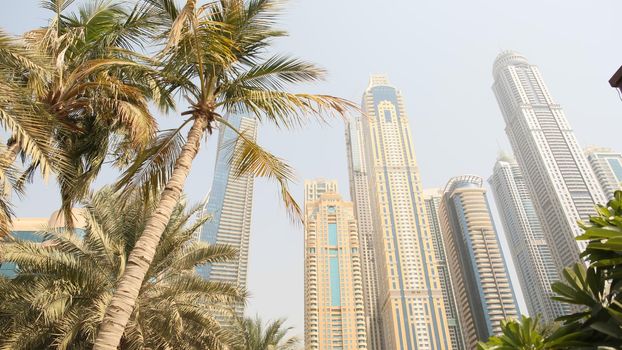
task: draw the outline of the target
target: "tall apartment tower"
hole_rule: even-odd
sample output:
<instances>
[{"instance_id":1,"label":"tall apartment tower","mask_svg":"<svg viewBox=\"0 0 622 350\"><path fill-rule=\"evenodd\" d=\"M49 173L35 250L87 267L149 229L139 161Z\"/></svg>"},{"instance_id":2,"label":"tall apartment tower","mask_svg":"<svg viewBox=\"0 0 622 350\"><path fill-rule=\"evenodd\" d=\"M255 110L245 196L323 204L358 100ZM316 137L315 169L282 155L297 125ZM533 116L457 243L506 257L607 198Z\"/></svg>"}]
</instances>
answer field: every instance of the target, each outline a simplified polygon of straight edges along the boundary
<instances>
[{"instance_id":1,"label":"tall apartment tower","mask_svg":"<svg viewBox=\"0 0 622 350\"><path fill-rule=\"evenodd\" d=\"M442 198L443 193L441 189L435 188L424 190L424 198L429 226L433 241L433 245L436 262L436 267L438 272L449 330L449 334L453 349L467 350L460 325L454 289L446 257L446 250L442 234L441 225L439 214L439 208Z\"/></svg>"},{"instance_id":2,"label":"tall apartment tower","mask_svg":"<svg viewBox=\"0 0 622 350\"><path fill-rule=\"evenodd\" d=\"M349 350L368 349L367 344L359 236L352 203L344 201L337 192L336 181L317 180L305 182L305 297L305 350L338 349Z\"/></svg>"},{"instance_id":3,"label":"tall apartment tower","mask_svg":"<svg viewBox=\"0 0 622 350\"><path fill-rule=\"evenodd\" d=\"M236 176L235 171L232 167L232 158L240 154L240 147L236 144L237 134L226 126L222 126L219 134L217 156L215 167L214 178L208 201L203 212L211 217L204 225L199 236L199 240L214 244L225 244L238 250L239 254L237 260L226 262L222 262L201 266L197 270L200 275L209 280L233 283L242 288L246 288L250 231L254 181L253 176L249 175ZM256 140L257 126L255 119L233 115L227 121L250 138ZM243 305L236 305L236 311L239 315L243 315Z\"/></svg>"},{"instance_id":4,"label":"tall apartment tower","mask_svg":"<svg viewBox=\"0 0 622 350\"><path fill-rule=\"evenodd\" d=\"M594 172L601 187L607 198L608 199L612 199L616 190L622 189L622 153L616 152L609 148L593 147L589 147L585 149L585 154L591 167Z\"/></svg>"},{"instance_id":5,"label":"tall apartment tower","mask_svg":"<svg viewBox=\"0 0 622 350\"><path fill-rule=\"evenodd\" d=\"M468 349L475 349L478 340L486 340L489 336L501 334L501 320L518 317L517 305L511 283L497 235L483 185L483 178L476 176L466 175L451 179L446 186L440 208L442 229L450 272L457 301L460 324Z\"/></svg>"},{"instance_id":6,"label":"tall apartment tower","mask_svg":"<svg viewBox=\"0 0 622 350\"><path fill-rule=\"evenodd\" d=\"M552 98L537 67L529 63L525 57L515 52L503 52L496 58L493 68L494 83L492 87L506 123L506 131L518 163L523 174L537 214L540 219L545 236L550 243L558 271L579 261L579 253L584 249L586 242L574 240L582 231L575 223L579 220L587 220L597 203L605 203L606 199L578 143L561 107Z\"/></svg>"},{"instance_id":7,"label":"tall apartment tower","mask_svg":"<svg viewBox=\"0 0 622 350\"><path fill-rule=\"evenodd\" d=\"M378 281L378 310L381 320L384 349L452 349L439 277L436 268L432 238L428 228L419 175L408 121L400 92L390 84L385 76L372 76L370 83L363 96L362 108L365 115L361 118L361 143L365 160L365 171L367 177Z\"/></svg>"},{"instance_id":8,"label":"tall apartment tower","mask_svg":"<svg viewBox=\"0 0 622 350\"><path fill-rule=\"evenodd\" d=\"M367 173L364 152L361 141L363 136L361 117L349 120L346 126L346 140L348 161L350 196L355 205L355 215L358 225L359 238L361 249L365 307L368 342L369 349L374 350L383 349L382 329L378 303L378 287L377 264L374 247L374 229L372 223L370 198Z\"/></svg>"},{"instance_id":9,"label":"tall apartment tower","mask_svg":"<svg viewBox=\"0 0 622 350\"><path fill-rule=\"evenodd\" d=\"M495 200L508 241L527 306L529 314L534 316L539 314L544 321L551 322L556 318L570 312L568 306L552 300L553 293L550 285L560 279L549 245L544 235L540 221L537 216L522 173L517 163L511 156L501 155L495 164L492 175L488 181L492 188Z\"/></svg>"}]
</instances>

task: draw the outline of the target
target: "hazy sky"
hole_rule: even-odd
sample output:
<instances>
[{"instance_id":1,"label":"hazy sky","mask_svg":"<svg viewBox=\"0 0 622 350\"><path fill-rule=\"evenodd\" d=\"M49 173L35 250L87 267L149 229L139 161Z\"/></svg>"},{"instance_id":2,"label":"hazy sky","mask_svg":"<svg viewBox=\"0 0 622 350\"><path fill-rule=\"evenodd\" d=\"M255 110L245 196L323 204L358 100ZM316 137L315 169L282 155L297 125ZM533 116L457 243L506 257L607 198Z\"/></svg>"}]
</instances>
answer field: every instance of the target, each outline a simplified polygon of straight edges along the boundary
<instances>
[{"instance_id":1,"label":"hazy sky","mask_svg":"<svg viewBox=\"0 0 622 350\"><path fill-rule=\"evenodd\" d=\"M371 73L385 73L403 93L411 123L416 151L424 187L442 187L450 177L465 174L476 174L488 178L500 148L509 149L502 118L491 90L493 61L500 51L510 49L518 51L539 67L553 96L564 108L582 146L592 144L611 147L621 151L620 135L622 102L607 81L622 63L618 18L622 10L622 3L617 0L582 1L574 0L525 0L519 1L461 0L292 0L288 4L281 26L291 34L277 43L277 51L291 53L319 64L329 71L327 82L308 87L312 92L329 93L359 102ZM267 318L287 316L299 335L303 330L303 228L290 225L279 202L274 186L259 180L255 192L249 274L249 313L258 313ZM294 132L276 131L268 126L260 129L259 140L271 150L288 160L297 170L299 181L294 190L298 198L302 200L302 180L316 177L337 178L343 195L348 197L347 170L343 124L337 120L330 125L313 126ZM37 8L38 0L3 0L0 15L0 27L16 34L45 23L46 13ZM27 196L16 206L19 216L48 216L58 202L55 184L37 184L31 186ZM200 201L209 190L213 168L214 141L206 146L195 163L186 190L191 201ZM172 115L162 120L162 125L169 125L176 116ZM101 183L113 182L113 175L102 177Z\"/></svg>"}]
</instances>

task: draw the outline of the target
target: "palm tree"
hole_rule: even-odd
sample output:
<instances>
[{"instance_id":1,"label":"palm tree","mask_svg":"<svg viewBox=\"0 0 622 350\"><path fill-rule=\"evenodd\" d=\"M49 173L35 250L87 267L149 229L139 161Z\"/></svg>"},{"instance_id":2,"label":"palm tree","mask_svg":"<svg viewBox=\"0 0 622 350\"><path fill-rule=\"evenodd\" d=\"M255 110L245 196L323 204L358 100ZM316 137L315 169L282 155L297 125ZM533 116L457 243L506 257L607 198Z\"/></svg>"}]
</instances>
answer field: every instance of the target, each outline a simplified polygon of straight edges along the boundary
<instances>
[{"instance_id":1,"label":"palm tree","mask_svg":"<svg viewBox=\"0 0 622 350\"><path fill-rule=\"evenodd\" d=\"M147 196L164 187L158 205L129 258L128 264L106 313L94 349L116 349L132 312L143 281L151 263L161 235L180 196L201 142L216 126L231 127L223 116L238 113L247 114L280 127L295 127L303 124L311 115L321 119L332 114L342 114L353 104L331 96L287 92L288 84L311 82L323 77L324 72L309 63L284 56L266 57L272 40L286 33L274 28L279 11L277 0L218 0L199 6L196 0L188 0L183 8L177 8L174 0L144 0L145 10L155 16L154 22L162 24L157 38L163 47L157 58L163 62L161 70L165 76L175 78L172 86L190 105L188 110L181 113L184 118L179 128L164 135L125 173L121 182L126 189L139 188ZM240 133L239 141L243 146L242 156L236 165L238 171L273 178L279 183L283 199L291 215L300 217L300 210L287 188L287 182L293 173L289 167ZM185 141L179 134L186 125L190 127Z\"/></svg>"},{"instance_id":2,"label":"palm tree","mask_svg":"<svg viewBox=\"0 0 622 350\"><path fill-rule=\"evenodd\" d=\"M565 282L557 282L553 284L553 290L557 295L554 299L577 306L577 311L559 319L564 322L563 327L576 328L582 333L582 339L591 344L618 348L622 346L622 191L616 191L614 198L605 206L601 205L597 207L597 215L591 217L588 224L580 224L585 233L576 239L589 241L582 255L590 265L586 267L583 263L564 269Z\"/></svg>"},{"instance_id":3,"label":"palm tree","mask_svg":"<svg viewBox=\"0 0 622 350\"><path fill-rule=\"evenodd\" d=\"M0 279L0 349L91 349L102 317L114 292L116 281L127 267L128 256L138 240L155 206L155 201L144 203L141 197L133 195L122 209L118 204L121 199L109 190L103 190L95 195L87 204L85 212L86 226L82 238L73 230L47 230L40 233L44 238L43 243L14 240L3 243L0 247L3 262L13 262L19 266L17 276L12 280ZM186 208L183 202L175 207L147 275L141 286L136 305L121 341L122 349L221 349L234 343L230 332L221 327L212 315L228 310L227 305L244 301L244 292L230 284L206 281L194 271L195 266L232 259L237 253L230 248L197 242L194 236L208 218L193 219L202 207Z\"/></svg>"},{"instance_id":4,"label":"palm tree","mask_svg":"<svg viewBox=\"0 0 622 350\"><path fill-rule=\"evenodd\" d=\"M577 240L589 241L582 256L588 264L578 263L565 269L563 273L564 281L555 282L551 287L556 294L552 299L575 306L574 312L558 318L559 326L555 332L539 332L536 328L537 321L526 318L520 321L511 321L503 324L503 336L493 337L485 344L480 344L480 349L613 349L622 347L622 195L622 191L617 191L614 198L608 202L606 206L601 205L597 206L597 215L591 217L588 224L580 224L584 232Z\"/></svg>"},{"instance_id":5,"label":"palm tree","mask_svg":"<svg viewBox=\"0 0 622 350\"><path fill-rule=\"evenodd\" d=\"M165 110L173 104L158 75L148 66L152 63L131 50L140 45L138 38L150 30L148 17L140 12L141 7L128 8L124 5L108 1L89 2L79 7L77 13L67 12L74 0L45 0L42 5L54 13L49 26L28 32L18 39L0 32L0 123L11 135L2 155L3 167L13 166L19 154L30 160L20 183L30 178L38 168L45 178L52 172L56 175L61 191L62 207L71 224L70 208L88 194L89 186L107 159L122 166L155 137L157 125L148 108L149 100Z\"/></svg>"},{"instance_id":6,"label":"palm tree","mask_svg":"<svg viewBox=\"0 0 622 350\"><path fill-rule=\"evenodd\" d=\"M537 315L535 318L523 317L518 320L505 320L501 322L502 334L500 335L491 337L486 343L482 342L478 343L478 350L542 350L565 349L578 349L585 348L588 343L580 341L581 335L576 329L559 327L555 324L551 325L543 325Z\"/></svg>"},{"instance_id":7,"label":"palm tree","mask_svg":"<svg viewBox=\"0 0 622 350\"><path fill-rule=\"evenodd\" d=\"M260 317L256 316L255 318L247 318L237 317L235 325L235 333L242 339L238 342L241 343L233 348L236 350L296 350L300 342L298 338L294 337L287 337L287 333L293 328L284 328L285 319L280 319L264 325Z\"/></svg>"}]
</instances>

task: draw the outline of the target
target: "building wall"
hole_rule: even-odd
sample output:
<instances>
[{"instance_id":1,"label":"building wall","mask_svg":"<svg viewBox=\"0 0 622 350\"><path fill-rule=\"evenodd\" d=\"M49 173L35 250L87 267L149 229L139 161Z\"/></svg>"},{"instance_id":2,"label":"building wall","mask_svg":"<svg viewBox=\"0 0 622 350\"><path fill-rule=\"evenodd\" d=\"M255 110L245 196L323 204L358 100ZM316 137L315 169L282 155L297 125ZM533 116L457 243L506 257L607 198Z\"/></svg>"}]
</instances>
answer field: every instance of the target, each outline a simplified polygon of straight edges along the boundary
<instances>
[{"instance_id":1,"label":"building wall","mask_svg":"<svg viewBox=\"0 0 622 350\"><path fill-rule=\"evenodd\" d=\"M605 198L593 172L583 154L561 107L552 98L537 67L529 63L526 58L516 52L504 52L497 57L493 69L494 84L493 88L506 124L506 131L535 207L545 235L550 243L558 271L579 261L579 253L585 248L585 242L580 242L573 239L582 232L575 222L579 220L587 220L594 211L595 204L605 202Z\"/></svg>"},{"instance_id":2,"label":"building wall","mask_svg":"<svg viewBox=\"0 0 622 350\"><path fill-rule=\"evenodd\" d=\"M213 244L225 244L238 250L239 254L238 258L232 261L210 264L197 268L197 272L206 279L233 283L242 288L246 288L247 279L248 259L254 178L250 175L237 176L232 166L232 158L240 155L241 150L240 145L236 144L237 134L229 128L221 126L219 137L213 184L204 212L211 217L204 225L199 236L199 240ZM257 129L256 121L252 118L236 116L230 116L227 121L252 140L256 139ZM243 312L243 305L237 305L236 310L240 316Z\"/></svg>"},{"instance_id":3,"label":"building wall","mask_svg":"<svg viewBox=\"0 0 622 350\"><path fill-rule=\"evenodd\" d=\"M350 195L355 207L355 215L358 225L359 239L361 247L363 281L367 331L369 350L379 350L383 349L382 327L378 303L378 293L377 260L374 247L376 236L372 221L371 205L368 184L368 177L365 164L364 148L362 146L362 126L360 117L348 121L346 129L346 137L349 175Z\"/></svg>"},{"instance_id":4,"label":"building wall","mask_svg":"<svg viewBox=\"0 0 622 350\"><path fill-rule=\"evenodd\" d=\"M442 233L439 215L439 206L442 199L442 190L438 189L428 189L424 191L424 199L430 231L433 240L433 244L436 261L436 267L438 272L449 330L449 335L453 349L467 350L459 320L454 289L447 261L447 257L446 250Z\"/></svg>"},{"instance_id":5,"label":"building wall","mask_svg":"<svg viewBox=\"0 0 622 350\"><path fill-rule=\"evenodd\" d=\"M362 134L371 210L372 224L375 231L374 242L377 261L378 287L378 311L381 316L385 349L451 349L451 344L439 277L435 265L433 242L428 228L419 175L412 142L410 130L401 95L384 76L373 76L363 98Z\"/></svg>"},{"instance_id":6,"label":"building wall","mask_svg":"<svg viewBox=\"0 0 622 350\"><path fill-rule=\"evenodd\" d=\"M43 236L37 233L50 229L57 229L65 226L65 219L62 213L56 211L48 218L14 218L11 228L11 237L16 239L25 240L36 242L43 242ZM86 226L86 222L84 216L85 210L81 208L72 209L75 231L79 235L83 234L83 230ZM14 277L17 272L17 266L13 263L4 263L0 265L0 275L7 277Z\"/></svg>"},{"instance_id":7,"label":"building wall","mask_svg":"<svg viewBox=\"0 0 622 350\"><path fill-rule=\"evenodd\" d=\"M592 169L593 170L602 189L608 199L612 199L616 190L622 189L622 153L615 152L611 149L607 148L589 147L585 149L585 154Z\"/></svg>"},{"instance_id":8,"label":"building wall","mask_svg":"<svg viewBox=\"0 0 622 350\"><path fill-rule=\"evenodd\" d=\"M540 315L545 322L553 322L556 318L570 312L569 307L551 299L554 294L551 289L551 284L560 279L549 245L545 237L522 174L518 165L513 158L505 156L496 162L492 175L488 181L492 188L496 204L500 214L506 236L508 241L527 306L529 314L533 316Z\"/></svg>"},{"instance_id":9,"label":"building wall","mask_svg":"<svg viewBox=\"0 0 622 350\"><path fill-rule=\"evenodd\" d=\"M336 183L332 181L319 180L305 182L305 344L305 348L310 350L339 349L348 350L367 349L367 343L359 237L352 203L344 201L334 190L317 191L318 187L336 189Z\"/></svg>"},{"instance_id":10,"label":"building wall","mask_svg":"<svg viewBox=\"0 0 622 350\"><path fill-rule=\"evenodd\" d=\"M445 189L440 208L442 219L441 223L447 249L447 257L452 279L456 293L460 323L465 336L468 349L475 349L478 340L486 340L489 336L501 334L501 320L518 317L518 310L511 283L488 204L482 178L475 176L462 176L451 179Z\"/></svg>"}]
</instances>

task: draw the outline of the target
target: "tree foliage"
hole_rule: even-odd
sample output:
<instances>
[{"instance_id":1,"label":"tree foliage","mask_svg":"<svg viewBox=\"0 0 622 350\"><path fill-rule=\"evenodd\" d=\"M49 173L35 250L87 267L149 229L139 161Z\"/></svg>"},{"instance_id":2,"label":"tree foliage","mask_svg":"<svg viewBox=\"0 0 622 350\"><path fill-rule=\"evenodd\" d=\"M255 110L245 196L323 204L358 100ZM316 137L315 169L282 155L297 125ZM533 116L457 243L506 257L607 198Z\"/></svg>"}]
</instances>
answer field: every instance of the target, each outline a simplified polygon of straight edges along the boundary
<instances>
[{"instance_id":1,"label":"tree foliage","mask_svg":"<svg viewBox=\"0 0 622 350\"><path fill-rule=\"evenodd\" d=\"M503 335L491 338L488 342L479 346L482 349L622 349L622 191L616 191L614 198L605 205L597 205L597 215L590 217L589 223L578 223L584 232L576 240L586 242L586 247L581 256L586 261L567 268L563 271L564 281L555 282L551 287L556 294L553 299L572 305L576 311L556 319L561 324L556 332L549 334L544 334L537 332L533 319L525 318L519 321L507 321L503 327Z\"/></svg>"},{"instance_id":2,"label":"tree foliage","mask_svg":"<svg viewBox=\"0 0 622 350\"><path fill-rule=\"evenodd\" d=\"M264 323L260 317L256 316L255 318L247 318L237 317L234 328L235 332L241 340L234 348L234 350L293 350L297 349L300 342L297 337L288 337L288 333L291 331L291 327L284 327L285 319L281 319L266 323Z\"/></svg>"},{"instance_id":3,"label":"tree foliage","mask_svg":"<svg viewBox=\"0 0 622 350\"><path fill-rule=\"evenodd\" d=\"M66 349L91 349L100 323L114 291L117 280L124 270L128 255L144 228L146 219L153 210L154 202L145 204L139 196L133 196L122 209L118 204L121 199L109 190L102 190L89 201L84 213L86 226L83 232L60 229L48 229L38 233L45 240L41 243L9 239L0 245L0 263L12 262L19 266L16 278L0 280L0 349L28 349L43 348ZM138 302L123 336L121 345L123 349L218 349L235 344L236 338L219 324L214 315L228 312L228 305L244 301L244 293L231 284L203 280L194 270L199 265L233 259L237 255L235 251L225 246L210 245L196 241L196 235L207 218L197 216L201 207L188 208L182 203L177 206L165 231L146 279L141 287Z\"/></svg>"}]
</instances>

